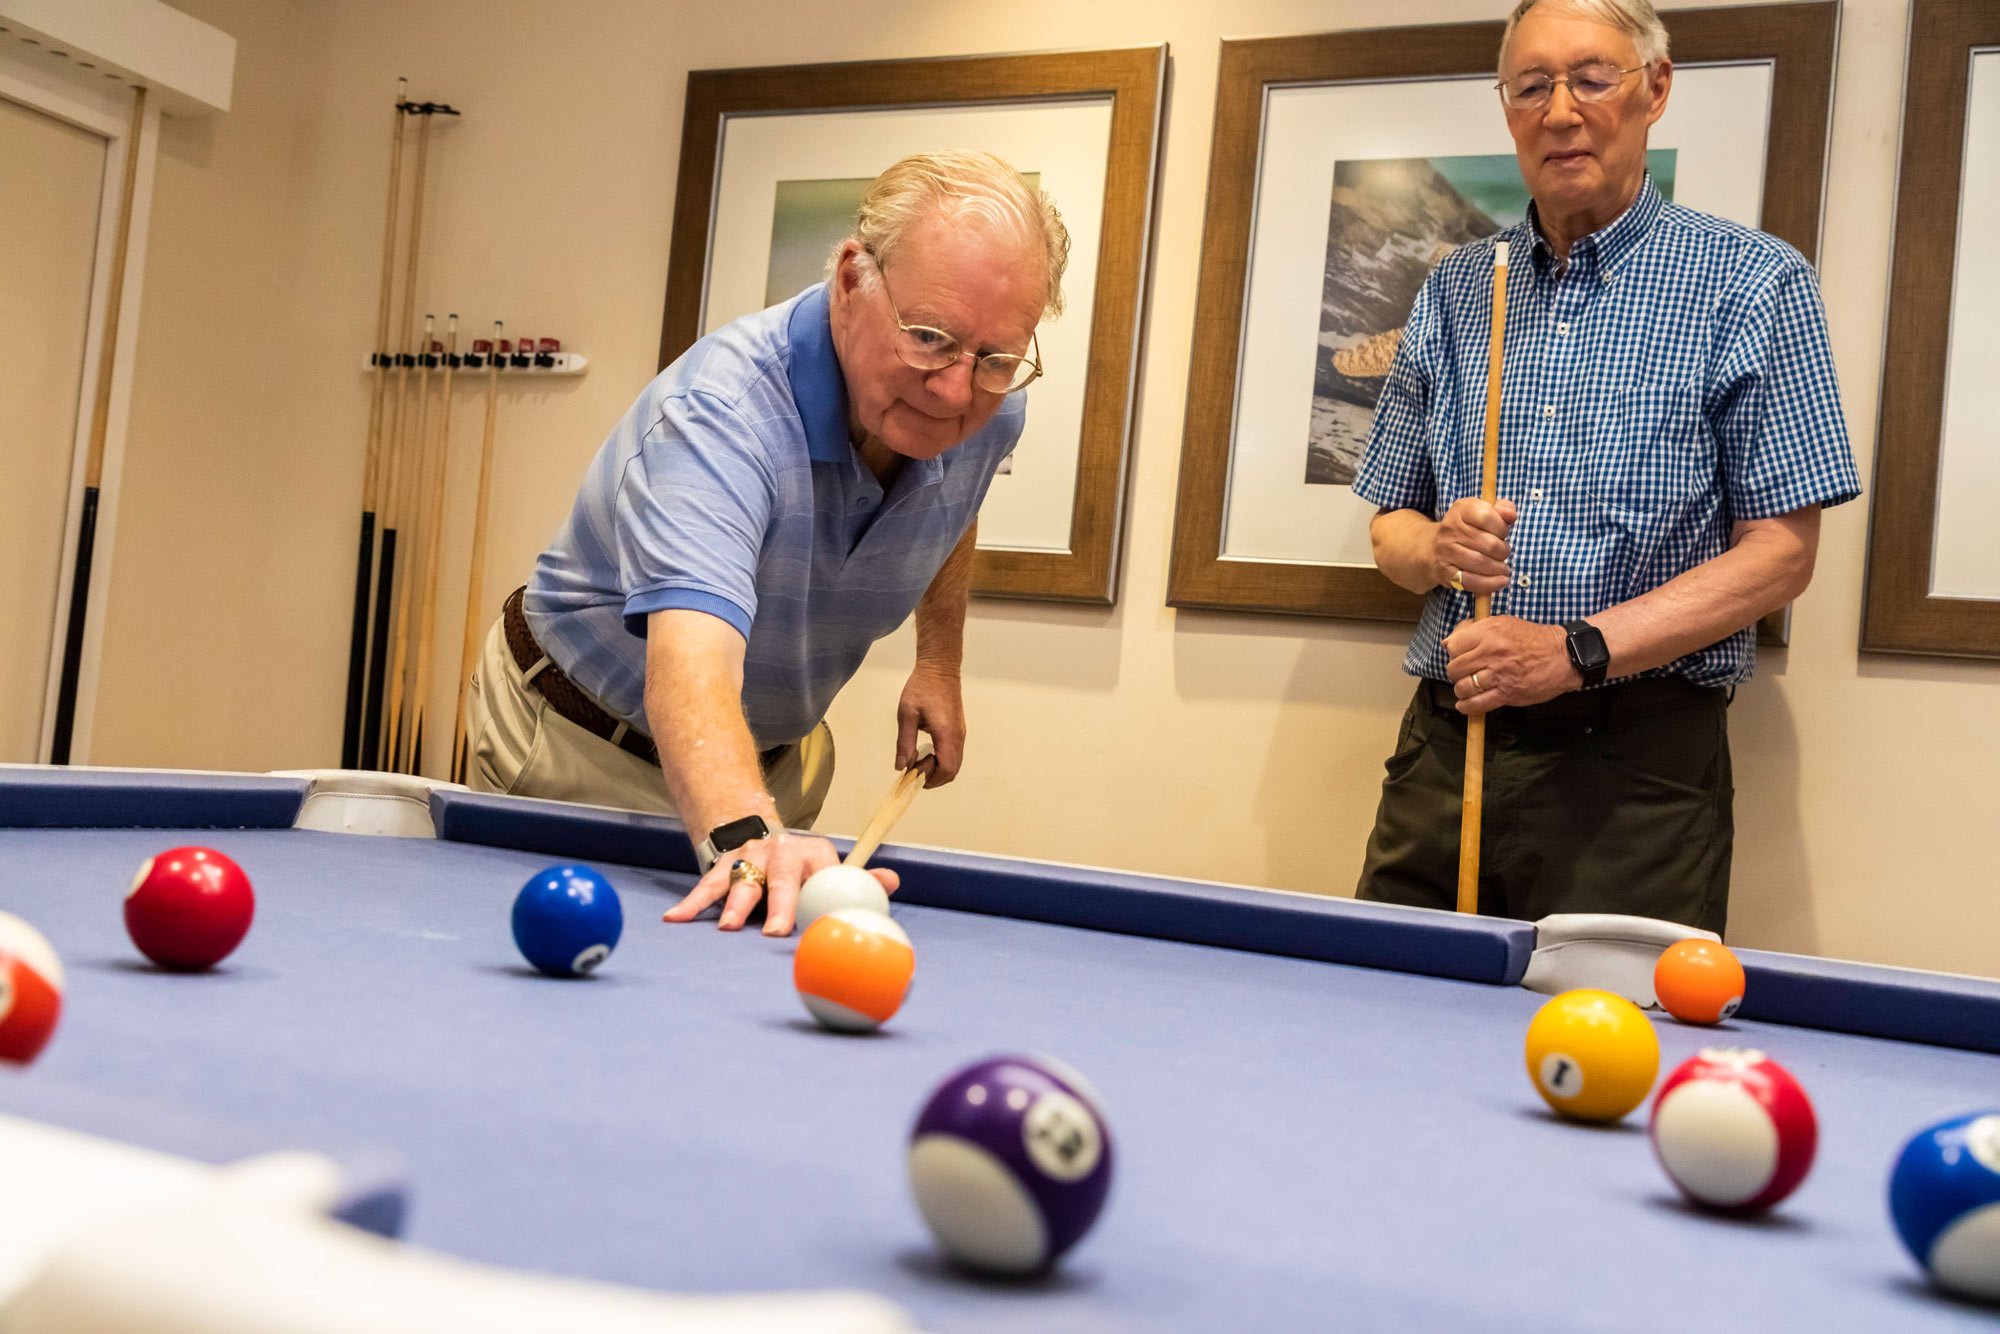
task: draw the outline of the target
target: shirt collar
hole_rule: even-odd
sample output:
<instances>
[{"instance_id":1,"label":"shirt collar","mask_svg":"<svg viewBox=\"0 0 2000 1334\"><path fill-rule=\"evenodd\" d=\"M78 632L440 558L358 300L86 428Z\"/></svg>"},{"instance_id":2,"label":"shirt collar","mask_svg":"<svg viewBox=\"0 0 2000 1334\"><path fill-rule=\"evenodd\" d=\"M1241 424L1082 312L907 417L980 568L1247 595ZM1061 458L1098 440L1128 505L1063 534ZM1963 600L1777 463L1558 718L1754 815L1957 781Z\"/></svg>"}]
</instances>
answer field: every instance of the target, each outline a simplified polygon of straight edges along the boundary
<instances>
[{"instance_id":1,"label":"shirt collar","mask_svg":"<svg viewBox=\"0 0 2000 1334\"><path fill-rule=\"evenodd\" d=\"M1635 251L1648 234L1666 205L1647 171L1643 177L1641 188L1631 205L1614 221L1571 244L1570 265L1587 272L1594 269L1598 276L1609 278ZM1534 253L1539 265L1545 268L1555 263L1554 251L1541 232L1537 205L1530 202L1528 220L1534 239Z\"/></svg>"},{"instance_id":2,"label":"shirt collar","mask_svg":"<svg viewBox=\"0 0 2000 1334\"><path fill-rule=\"evenodd\" d=\"M849 438L847 397L841 368L833 344L827 286L823 283L798 297L787 323L791 354L788 377L805 431L809 456L814 462L837 463L852 461L855 457Z\"/></svg>"}]
</instances>

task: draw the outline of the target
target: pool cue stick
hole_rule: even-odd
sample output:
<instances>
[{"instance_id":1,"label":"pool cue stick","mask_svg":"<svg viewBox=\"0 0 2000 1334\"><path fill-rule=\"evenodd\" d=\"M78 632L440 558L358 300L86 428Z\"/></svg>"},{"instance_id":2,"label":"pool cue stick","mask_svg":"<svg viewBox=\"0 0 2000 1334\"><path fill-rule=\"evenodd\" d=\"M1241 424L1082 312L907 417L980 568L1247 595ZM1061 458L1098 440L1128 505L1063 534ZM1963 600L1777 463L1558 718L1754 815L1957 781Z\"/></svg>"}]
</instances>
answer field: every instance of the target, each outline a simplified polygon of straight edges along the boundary
<instances>
[{"instance_id":1,"label":"pool cue stick","mask_svg":"<svg viewBox=\"0 0 2000 1334\"><path fill-rule=\"evenodd\" d=\"M434 358L431 350L434 316L425 315L424 333L418 359L415 443L406 451L410 456L404 479L412 573L425 535L418 520L422 501L420 491L428 438L429 374ZM397 591L392 664L388 681L389 707L384 768L391 772L402 772L400 762L403 751L410 606L414 576L406 575Z\"/></svg>"},{"instance_id":2,"label":"pool cue stick","mask_svg":"<svg viewBox=\"0 0 2000 1334\"><path fill-rule=\"evenodd\" d=\"M415 330L416 292L430 121L427 115L419 124L417 156L412 188L409 249L403 285L401 351L397 358L397 381L392 424L388 434L390 454L382 463L386 489L383 507L382 559L377 584L374 627L361 767L370 769L391 767L383 709L391 638L400 512L407 504L402 481L407 452L409 369L416 363ZM404 103L404 115L420 114L412 103ZM430 336L426 330L423 349L427 351Z\"/></svg>"},{"instance_id":3,"label":"pool cue stick","mask_svg":"<svg viewBox=\"0 0 2000 1334\"><path fill-rule=\"evenodd\" d=\"M70 762L88 611L96 527L119 335L125 275L128 260L147 93L144 86L135 89L123 174L122 192L100 344L91 426L85 457L85 484L79 522L51 742L50 763L64 766Z\"/></svg>"},{"instance_id":4,"label":"pool cue stick","mask_svg":"<svg viewBox=\"0 0 2000 1334\"><path fill-rule=\"evenodd\" d=\"M1477 913L1483 810L1483 781L1486 722L1483 714L1468 719L1463 786L1460 854L1456 909L1461 913ZM1496 244L1493 273L1493 313L1490 332L1481 497L1490 507L1496 497L1508 253L1508 242L1501 241ZM1484 619L1491 614L1492 594L1482 593L1475 595L1474 620Z\"/></svg>"},{"instance_id":5,"label":"pool cue stick","mask_svg":"<svg viewBox=\"0 0 2000 1334\"><path fill-rule=\"evenodd\" d=\"M372 590L376 524L378 517L381 445L390 352L389 340L395 272L396 238L407 80L399 79L393 114L393 129L376 330L371 355L372 379L362 493L361 527L350 637L350 650L343 730L341 768L354 769L359 765L366 689L370 594Z\"/></svg>"},{"instance_id":6,"label":"pool cue stick","mask_svg":"<svg viewBox=\"0 0 2000 1334\"><path fill-rule=\"evenodd\" d=\"M844 864L853 867L864 867L914 800L929 772L927 767L914 763L901 773L844 860Z\"/></svg>"},{"instance_id":7,"label":"pool cue stick","mask_svg":"<svg viewBox=\"0 0 2000 1334\"><path fill-rule=\"evenodd\" d=\"M469 739L467 735L467 716L470 682L476 663L483 621L478 612L481 599L498 402L499 349L504 329L503 321L494 321L486 379L486 406L464 618L464 625L449 777L456 782L465 782L469 763Z\"/></svg>"},{"instance_id":8,"label":"pool cue stick","mask_svg":"<svg viewBox=\"0 0 2000 1334\"><path fill-rule=\"evenodd\" d=\"M426 492L429 505L423 591L417 623L419 639L413 697L409 773L420 774L423 770L423 741L431 681L431 665L434 652L437 588L441 559L445 494L449 455L453 381L457 358L457 315L448 316L437 445Z\"/></svg>"}]
</instances>

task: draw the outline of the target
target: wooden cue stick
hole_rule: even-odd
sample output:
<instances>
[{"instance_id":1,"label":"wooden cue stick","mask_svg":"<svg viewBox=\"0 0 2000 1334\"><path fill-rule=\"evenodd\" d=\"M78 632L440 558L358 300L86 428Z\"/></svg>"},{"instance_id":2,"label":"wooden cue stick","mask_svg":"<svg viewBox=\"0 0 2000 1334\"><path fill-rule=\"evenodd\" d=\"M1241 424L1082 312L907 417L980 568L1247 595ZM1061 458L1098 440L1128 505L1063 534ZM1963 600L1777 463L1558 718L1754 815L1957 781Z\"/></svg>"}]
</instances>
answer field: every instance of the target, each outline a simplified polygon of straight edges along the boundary
<instances>
[{"instance_id":1,"label":"wooden cue stick","mask_svg":"<svg viewBox=\"0 0 2000 1334\"><path fill-rule=\"evenodd\" d=\"M51 742L50 763L68 765L73 739L94 552L96 524L120 329L125 276L128 261L147 94L145 87L135 89L122 178L123 182L99 353L90 432L85 457L85 486L79 522Z\"/></svg>"},{"instance_id":2,"label":"wooden cue stick","mask_svg":"<svg viewBox=\"0 0 2000 1334\"><path fill-rule=\"evenodd\" d=\"M1485 716L1479 714L1468 719L1462 802L1461 839L1456 910L1462 913L1477 913L1483 810L1483 781L1485 738ZM1508 242L1501 241L1496 244L1493 274L1493 313L1490 332L1481 498L1490 506L1496 497L1508 253ZM1483 619L1491 615L1491 594L1482 593L1475 596L1474 620Z\"/></svg>"},{"instance_id":3,"label":"wooden cue stick","mask_svg":"<svg viewBox=\"0 0 2000 1334\"><path fill-rule=\"evenodd\" d=\"M424 728L431 683L431 664L434 652L437 586L441 561L445 488L449 458L453 379L457 358L457 315L448 316L437 444L426 493L429 504L423 594L417 623L419 636L411 730L410 774L422 773Z\"/></svg>"},{"instance_id":4,"label":"wooden cue stick","mask_svg":"<svg viewBox=\"0 0 2000 1334\"><path fill-rule=\"evenodd\" d=\"M341 767L348 769L359 767L366 687L369 610L379 498L381 444L390 354L388 345L396 264L396 238L407 80L399 79L393 114L393 128L376 329L372 350L372 379L362 493L360 536L350 637L350 652L344 717Z\"/></svg>"},{"instance_id":5,"label":"wooden cue stick","mask_svg":"<svg viewBox=\"0 0 2000 1334\"><path fill-rule=\"evenodd\" d=\"M394 633L391 618L401 509L407 505L402 481L407 459L409 369L420 352L427 354L430 333L426 330L422 350L414 345L418 269L430 122L426 115L419 125L417 158L412 187L409 251L405 271L396 394L389 438L391 445L390 457L383 461L387 489L383 505L382 563L378 579L367 713L364 726L365 750L360 762L363 768L394 768L382 709L388 673L390 641ZM406 102L404 115L419 114Z\"/></svg>"},{"instance_id":6,"label":"wooden cue stick","mask_svg":"<svg viewBox=\"0 0 2000 1334\"><path fill-rule=\"evenodd\" d=\"M913 763L901 773L844 860L845 866L864 867L914 800L929 772L925 766Z\"/></svg>"},{"instance_id":7,"label":"wooden cue stick","mask_svg":"<svg viewBox=\"0 0 2000 1334\"><path fill-rule=\"evenodd\" d=\"M486 380L486 405L464 619L464 628L449 777L455 782L464 782L469 768L467 713L470 683L477 658L483 621L478 612L481 600L498 401L499 348L504 330L503 321L494 321Z\"/></svg>"},{"instance_id":8,"label":"wooden cue stick","mask_svg":"<svg viewBox=\"0 0 2000 1334\"><path fill-rule=\"evenodd\" d=\"M408 665L408 636L413 577L404 577L397 594L393 658L388 682L389 694L388 740L385 767L392 772L402 772L401 759L404 749L405 678ZM414 557L426 535L416 521L422 498L418 492L423 476L421 465L426 455L428 434L429 378L434 317L426 315L418 364L415 444L408 449L410 468L404 479L411 521L407 528L413 538L411 553Z\"/></svg>"}]
</instances>

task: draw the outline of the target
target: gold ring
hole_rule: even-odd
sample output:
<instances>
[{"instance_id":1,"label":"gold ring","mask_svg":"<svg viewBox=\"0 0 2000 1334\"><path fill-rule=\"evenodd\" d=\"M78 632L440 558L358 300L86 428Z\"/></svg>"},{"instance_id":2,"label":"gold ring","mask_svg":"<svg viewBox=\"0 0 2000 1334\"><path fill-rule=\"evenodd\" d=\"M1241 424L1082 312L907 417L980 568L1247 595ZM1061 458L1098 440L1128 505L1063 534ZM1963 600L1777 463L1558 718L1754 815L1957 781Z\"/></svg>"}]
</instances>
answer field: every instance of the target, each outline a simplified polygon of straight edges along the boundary
<instances>
[{"instance_id":1,"label":"gold ring","mask_svg":"<svg viewBox=\"0 0 2000 1334\"><path fill-rule=\"evenodd\" d=\"M1476 671L1470 675L1470 680L1476 693L1483 693L1483 688L1480 684L1479 679L1479 675Z\"/></svg>"},{"instance_id":2,"label":"gold ring","mask_svg":"<svg viewBox=\"0 0 2000 1334\"><path fill-rule=\"evenodd\" d=\"M1453 566L1453 572L1449 581L1451 587L1459 591L1466 591L1463 581L1463 571Z\"/></svg>"},{"instance_id":3,"label":"gold ring","mask_svg":"<svg viewBox=\"0 0 2000 1334\"><path fill-rule=\"evenodd\" d=\"M729 875L729 883L732 887L740 883L749 882L763 889L767 883L767 878L763 869L747 859L738 859L733 863Z\"/></svg>"}]
</instances>

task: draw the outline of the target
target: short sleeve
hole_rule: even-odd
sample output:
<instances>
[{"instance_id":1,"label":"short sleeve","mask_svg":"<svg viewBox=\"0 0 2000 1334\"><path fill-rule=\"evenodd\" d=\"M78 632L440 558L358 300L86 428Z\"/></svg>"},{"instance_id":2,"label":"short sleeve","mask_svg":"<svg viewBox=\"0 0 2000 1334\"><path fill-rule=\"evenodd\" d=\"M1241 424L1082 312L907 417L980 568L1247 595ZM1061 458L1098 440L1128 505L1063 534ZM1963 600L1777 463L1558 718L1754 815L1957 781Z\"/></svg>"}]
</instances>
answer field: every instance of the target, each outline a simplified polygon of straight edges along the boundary
<instances>
[{"instance_id":1,"label":"short sleeve","mask_svg":"<svg viewBox=\"0 0 2000 1334\"><path fill-rule=\"evenodd\" d=\"M1741 293L1739 309L1725 313L1730 332L1721 345L1712 403L1705 405L1716 436L1732 522L1779 516L1816 504L1831 507L1859 496L1860 484L1847 433L1823 307L1815 273L1796 252L1787 250L1775 272L1758 278Z\"/></svg>"},{"instance_id":2,"label":"short sleeve","mask_svg":"<svg viewBox=\"0 0 2000 1334\"><path fill-rule=\"evenodd\" d=\"M697 391L668 398L620 479L616 495L617 557L627 630L643 636L646 617L655 611L687 607L719 616L747 637L757 609L755 575L777 495L769 451L755 430L721 401Z\"/></svg>"},{"instance_id":3,"label":"short sleeve","mask_svg":"<svg viewBox=\"0 0 2000 1334\"><path fill-rule=\"evenodd\" d=\"M1419 289L1378 400L1368 442L1352 486L1357 495L1382 510L1413 509L1429 514L1435 510L1437 487L1428 447L1428 428L1444 314L1440 269L1434 268Z\"/></svg>"}]
</instances>

